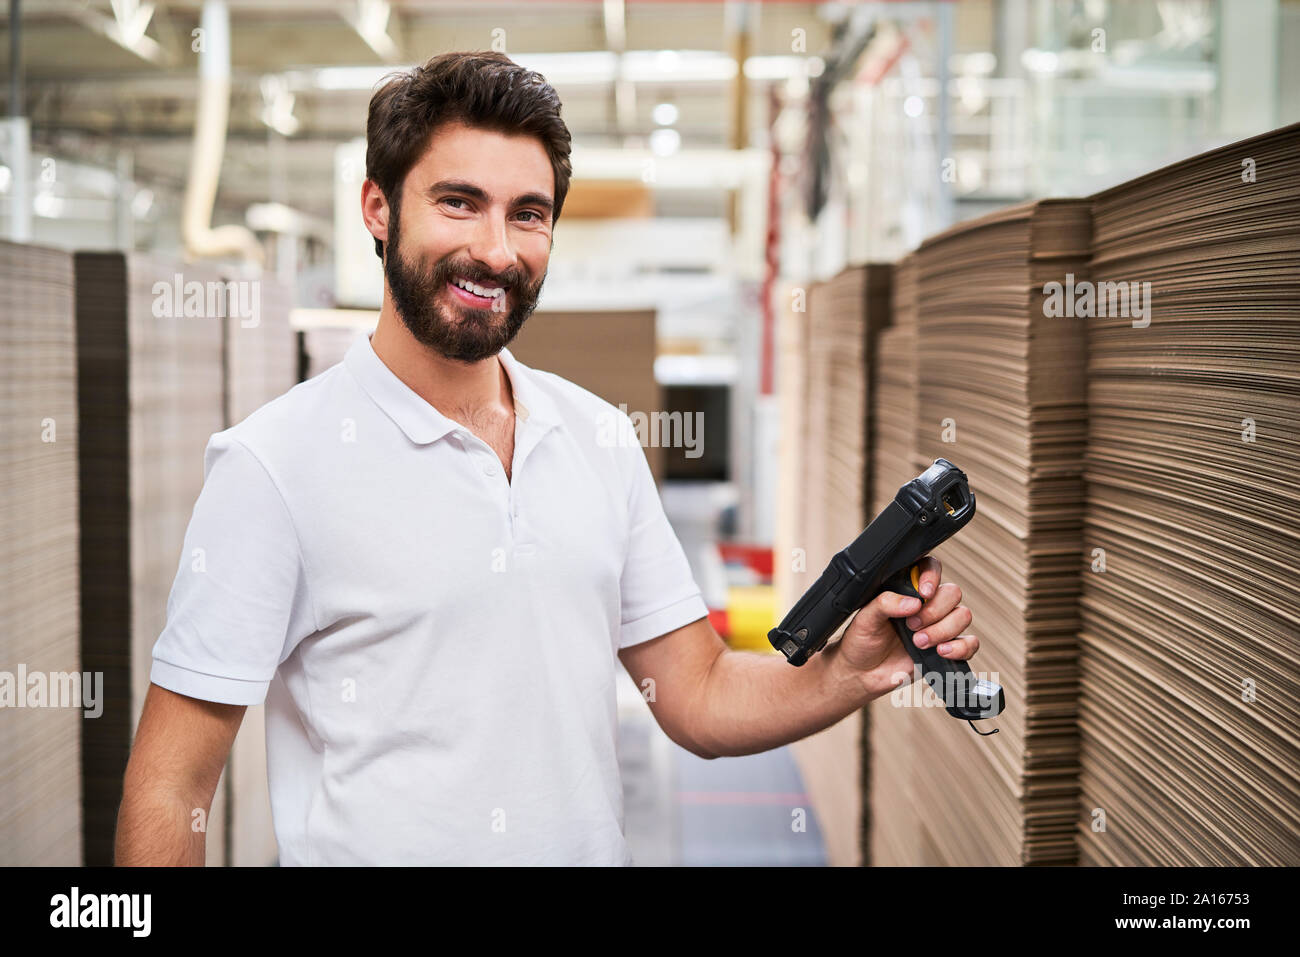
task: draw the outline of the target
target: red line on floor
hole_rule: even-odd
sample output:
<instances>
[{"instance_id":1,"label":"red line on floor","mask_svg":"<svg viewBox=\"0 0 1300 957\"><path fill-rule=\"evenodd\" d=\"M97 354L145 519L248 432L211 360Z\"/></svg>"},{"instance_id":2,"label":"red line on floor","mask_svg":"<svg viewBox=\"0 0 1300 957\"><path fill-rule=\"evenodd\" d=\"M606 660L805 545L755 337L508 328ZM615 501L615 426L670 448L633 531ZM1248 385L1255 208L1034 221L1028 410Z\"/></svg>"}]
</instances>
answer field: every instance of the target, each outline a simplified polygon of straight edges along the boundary
<instances>
[{"instance_id":1,"label":"red line on floor","mask_svg":"<svg viewBox=\"0 0 1300 957\"><path fill-rule=\"evenodd\" d=\"M753 805L802 805L810 802L807 793L787 792L750 792L734 791L730 792L678 791L677 796L678 802L684 804Z\"/></svg>"}]
</instances>

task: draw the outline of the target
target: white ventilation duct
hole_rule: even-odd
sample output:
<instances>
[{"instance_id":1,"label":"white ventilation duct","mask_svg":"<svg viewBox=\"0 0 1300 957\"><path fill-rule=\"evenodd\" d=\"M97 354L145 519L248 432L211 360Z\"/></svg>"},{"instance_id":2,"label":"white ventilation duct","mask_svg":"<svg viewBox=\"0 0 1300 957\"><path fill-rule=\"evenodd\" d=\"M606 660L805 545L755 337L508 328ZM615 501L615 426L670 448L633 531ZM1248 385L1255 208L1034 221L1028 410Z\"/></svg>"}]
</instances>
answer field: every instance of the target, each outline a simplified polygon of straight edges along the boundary
<instances>
[{"instance_id":1,"label":"white ventilation duct","mask_svg":"<svg viewBox=\"0 0 1300 957\"><path fill-rule=\"evenodd\" d=\"M231 224L212 229L211 221L224 151L228 120L231 77L229 11L225 0L205 0L202 10L199 58L199 80L194 139L182 216L182 235L188 256L198 258L238 255L261 265L263 259L262 248L255 235L245 227Z\"/></svg>"}]
</instances>

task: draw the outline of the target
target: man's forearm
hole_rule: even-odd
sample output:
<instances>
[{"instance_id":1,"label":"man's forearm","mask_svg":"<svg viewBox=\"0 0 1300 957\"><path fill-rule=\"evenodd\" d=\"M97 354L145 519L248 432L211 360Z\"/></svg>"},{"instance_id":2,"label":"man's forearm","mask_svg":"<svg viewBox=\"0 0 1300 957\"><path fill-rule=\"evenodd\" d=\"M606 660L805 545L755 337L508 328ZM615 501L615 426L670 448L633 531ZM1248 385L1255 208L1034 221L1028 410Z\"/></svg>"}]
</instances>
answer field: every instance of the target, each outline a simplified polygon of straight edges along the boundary
<instances>
[{"instance_id":1,"label":"man's forearm","mask_svg":"<svg viewBox=\"0 0 1300 957\"><path fill-rule=\"evenodd\" d=\"M713 756L736 756L761 752L808 736L832 725L890 689L875 685L870 676L841 667L838 661L839 647L836 643L798 668L790 665L784 656L727 650L716 658L700 695L696 725L700 747Z\"/></svg>"},{"instance_id":2,"label":"man's forearm","mask_svg":"<svg viewBox=\"0 0 1300 957\"><path fill-rule=\"evenodd\" d=\"M211 801L200 804L175 792L156 790L127 790L119 811L115 844L115 865L120 866L203 866L205 862L206 828L195 830L195 810L202 809L202 820L206 823Z\"/></svg>"}]
</instances>

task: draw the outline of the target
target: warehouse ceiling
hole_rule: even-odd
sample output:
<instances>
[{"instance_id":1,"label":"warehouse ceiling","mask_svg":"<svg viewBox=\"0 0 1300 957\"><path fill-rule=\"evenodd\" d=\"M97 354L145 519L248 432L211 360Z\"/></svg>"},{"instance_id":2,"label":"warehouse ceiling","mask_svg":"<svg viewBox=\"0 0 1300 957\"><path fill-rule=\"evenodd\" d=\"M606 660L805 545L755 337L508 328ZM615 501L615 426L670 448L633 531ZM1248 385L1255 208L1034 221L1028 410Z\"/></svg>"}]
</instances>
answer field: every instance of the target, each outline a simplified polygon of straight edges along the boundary
<instances>
[{"instance_id":1,"label":"warehouse ceiling","mask_svg":"<svg viewBox=\"0 0 1300 957\"><path fill-rule=\"evenodd\" d=\"M561 95L576 147L643 147L656 126L655 105L672 103L682 149L731 146L734 84L718 67L735 62L737 24L747 24L748 125L751 131L767 124L767 77L781 74L783 58L826 50L839 6L803 3L637 2L465 2L354 0L330 4L297 0L230 0L232 95L220 204L232 208L274 197L310 214L328 218L332 207L333 146L362 135L370 89L384 73L449 50L499 48L548 74ZM190 151L197 86L198 55L191 48L203 7L199 0L146 3L134 0L31 0L22 4L22 56L25 113L31 118L34 148L113 167L124 150L131 155L137 182L182 189ZM619 84L604 78L620 49L631 82Z\"/></svg>"}]
</instances>

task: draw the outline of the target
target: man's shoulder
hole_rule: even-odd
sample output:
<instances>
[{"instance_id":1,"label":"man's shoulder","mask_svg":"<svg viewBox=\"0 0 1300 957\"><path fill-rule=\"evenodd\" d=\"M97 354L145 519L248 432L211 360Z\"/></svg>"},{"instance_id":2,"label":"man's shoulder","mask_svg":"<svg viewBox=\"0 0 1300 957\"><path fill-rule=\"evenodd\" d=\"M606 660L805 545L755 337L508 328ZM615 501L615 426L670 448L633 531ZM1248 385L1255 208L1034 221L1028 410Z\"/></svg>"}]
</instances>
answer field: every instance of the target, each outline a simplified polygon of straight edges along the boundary
<instances>
[{"instance_id":1,"label":"man's shoulder","mask_svg":"<svg viewBox=\"0 0 1300 957\"><path fill-rule=\"evenodd\" d=\"M287 458L299 458L320 434L320 424L329 419L330 409L338 407L340 388L346 388L343 367L340 363L303 382L298 383L280 395L262 405L238 423L212 437L215 444L222 447L238 443L266 464Z\"/></svg>"}]
</instances>

